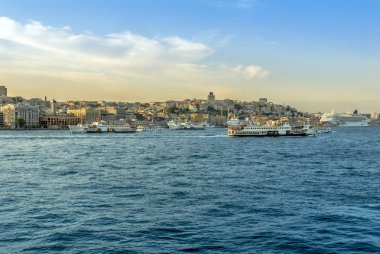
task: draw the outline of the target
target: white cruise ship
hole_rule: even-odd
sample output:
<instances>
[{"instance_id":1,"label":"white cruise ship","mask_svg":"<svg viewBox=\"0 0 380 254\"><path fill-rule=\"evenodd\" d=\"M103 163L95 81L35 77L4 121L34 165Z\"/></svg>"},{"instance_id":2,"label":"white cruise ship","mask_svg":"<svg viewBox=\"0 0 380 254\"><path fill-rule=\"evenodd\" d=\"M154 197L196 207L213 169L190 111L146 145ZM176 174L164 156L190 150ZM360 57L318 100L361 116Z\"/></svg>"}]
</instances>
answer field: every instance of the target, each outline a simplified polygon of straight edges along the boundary
<instances>
[{"instance_id":1,"label":"white cruise ship","mask_svg":"<svg viewBox=\"0 0 380 254\"><path fill-rule=\"evenodd\" d=\"M359 114L358 113L356 109L353 113L344 113L340 114L333 111L329 113L326 113L321 116L320 122L323 124L328 124L338 126L368 126L368 119L365 115Z\"/></svg>"}]
</instances>

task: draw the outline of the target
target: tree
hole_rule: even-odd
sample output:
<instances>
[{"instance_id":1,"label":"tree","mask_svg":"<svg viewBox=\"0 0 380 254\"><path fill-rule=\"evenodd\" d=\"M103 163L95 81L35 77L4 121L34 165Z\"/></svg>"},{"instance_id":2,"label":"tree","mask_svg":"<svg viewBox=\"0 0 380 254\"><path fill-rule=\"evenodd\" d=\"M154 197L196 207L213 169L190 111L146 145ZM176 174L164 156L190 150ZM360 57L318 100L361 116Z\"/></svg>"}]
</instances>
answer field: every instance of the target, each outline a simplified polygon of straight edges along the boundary
<instances>
[{"instance_id":1,"label":"tree","mask_svg":"<svg viewBox=\"0 0 380 254\"><path fill-rule=\"evenodd\" d=\"M18 128L24 128L26 125L26 121L23 119L17 119L16 124Z\"/></svg>"},{"instance_id":2,"label":"tree","mask_svg":"<svg viewBox=\"0 0 380 254\"><path fill-rule=\"evenodd\" d=\"M178 108L174 106L175 107L171 107L167 108L167 113L171 114L176 113L177 113L179 109Z\"/></svg>"},{"instance_id":3,"label":"tree","mask_svg":"<svg viewBox=\"0 0 380 254\"><path fill-rule=\"evenodd\" d=\"M241 110L243 108L242 105L238 104L235 104L234 107L234 109L239 110Z\"/></svg>"}]
</instances>

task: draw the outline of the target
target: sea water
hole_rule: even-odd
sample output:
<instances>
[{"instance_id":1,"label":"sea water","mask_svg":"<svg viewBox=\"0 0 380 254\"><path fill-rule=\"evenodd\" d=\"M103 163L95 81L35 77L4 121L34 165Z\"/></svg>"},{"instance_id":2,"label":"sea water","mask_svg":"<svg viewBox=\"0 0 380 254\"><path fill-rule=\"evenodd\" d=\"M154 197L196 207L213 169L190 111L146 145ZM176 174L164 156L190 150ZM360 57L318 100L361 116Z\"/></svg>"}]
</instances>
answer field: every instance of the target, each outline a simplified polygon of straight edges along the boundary
<instances>
[{"instance_id":1,"label":"sea water","mask_svg":"<svg viewBox=\"0 0 380 254\"><path fill-rule=\"evenodd\" d=\"M175 253L179 252L228 253L380 253L380 127L334 128L335 132L314 137L231 138L227 136L225 129L209 129L202 131L164 131L131 133L71 134L67 131L0 131L0 253Z\"/></svg>"}]
</instances>

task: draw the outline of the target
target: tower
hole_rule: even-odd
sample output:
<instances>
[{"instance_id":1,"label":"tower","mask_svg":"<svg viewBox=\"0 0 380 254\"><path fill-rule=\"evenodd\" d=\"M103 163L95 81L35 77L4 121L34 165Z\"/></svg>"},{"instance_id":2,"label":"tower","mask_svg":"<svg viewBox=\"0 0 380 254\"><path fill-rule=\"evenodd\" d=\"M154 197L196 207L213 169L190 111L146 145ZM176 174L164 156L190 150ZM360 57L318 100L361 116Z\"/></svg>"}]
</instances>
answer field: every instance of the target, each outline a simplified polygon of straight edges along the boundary
<instances>
[{"instance_id":1,"label":"tower","mask_svg":"<svg viewBox=\"0 0 380 254\"><path fill-rule=\"evenodd\" d=\"M57 105L55 104L57 104L55 99L53 99L50 106L51 106L51 112L54 114L56 114L57 109Z\"/></svg>"},{"instance_id":2,"label":"tower","mask_svg":"<svg viewBox=\"0 0 380 254\"><path fill-rule=\"evenodd\" d=\"M213 92L209 92L208 99L208 101L215 101L215 96Z\"/></svg>"},{"instance_id":3,"label":"tower","mask_svg":"<svg viewBox=\"0 0 380 254\"><path fill-rule=\"evenodd\" d=\"M4 86L0 86L0 96L3 96L7 97L7 88Z\"/></svg>"}]
</instances>

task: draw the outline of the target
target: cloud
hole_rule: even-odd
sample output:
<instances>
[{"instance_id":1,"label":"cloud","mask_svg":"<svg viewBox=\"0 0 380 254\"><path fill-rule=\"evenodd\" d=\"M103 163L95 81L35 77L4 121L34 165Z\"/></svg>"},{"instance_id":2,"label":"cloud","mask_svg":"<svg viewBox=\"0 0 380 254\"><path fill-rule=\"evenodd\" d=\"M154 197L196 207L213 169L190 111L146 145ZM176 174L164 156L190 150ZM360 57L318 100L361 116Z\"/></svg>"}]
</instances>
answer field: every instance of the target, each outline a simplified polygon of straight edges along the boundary
<instances>
[{"instance_id":1,"label":"cloud","mask_svg":"<svg viewBox=\"0 0 380 254\"><path fill-rule=\"evenodd\" d=\"M210 83L236 83L251 79L261 79L268 76L269 72L259 66L254 65L231 67L226 64L219 65L212 64L210 58L218 52L201 42L190 40L177 36L157 37L151 38L128 31L100 36L88 32L84 33L74 33L70 27L52 27L33 20L23 24L6 17L0 17L0 74L18 76L22 75L48 77L50 81L55 77L63 83L65 79L69 82L75 81L79 84L96 80L100 83L117 85L124 84L129 89L132 85L144 87L150 87L156 85L173 88L184 85L195 86L204 86Z\"/></svg>"},{"instance_id":2,"label":"cloud","mask_svg":"<svg viewBox=\"0 0 380 254\"><path fill-rule=\"evenodd\" d=\"M177 37L169 37L164 39L163 41L166 42L169 49L169 54L176 56L180 56L180 59L190 61L194 61L201 60L207 56L208 56L214 53L213 52L210 48L205 45L201 43L191 42L189 41L176 36Z\"/></svg>"},{"instance_id":3,"label":"cloud","mask_svg":"<svg viewBox=\"0 0 380 254\"><path fill-rule=\"evenodd\" d=\"M96 36L89 34L73 34L69 27L57 28L46 26L36 21L31 21L24 25L5 17L0 17L0 39L22 46L28 47L58 56L78 56L93 60L113 62L116 64L124 63L129 66L134 64L139 65L140 63L153 62L161 65L164 58L166 63L168 61L188 62L186 61L194 62L202 60L214 52L208 46L198 42L192 42L179 37L171 37L154 39L135 34L128 32L117 34L111 34L101 37Z\"/></svg>"},{"instance_id":4,"label":"cloud","mask_svg":"<svg viewBox=\"0 0 380 254\"><path fill-rule=\"evenodd\" d=\"M269 76L270 74L271 73L263 68L263 67L252 65L244 67L240 65L239 65L234 68L233 67L233 71L237 73L242 74L248 79L259 78L265 78Z\"/></svg>"},{"instance_id":5,"label":"cloud","mask_svg":"<svg viewBox=\"0 0 380 254\"><path fill-rule=\"evenodd\" d=\"M256 0L238 0L237 2L237 6L241 8L249 8L253 7L256 2Z\"/></svg>"}]
</instances>

